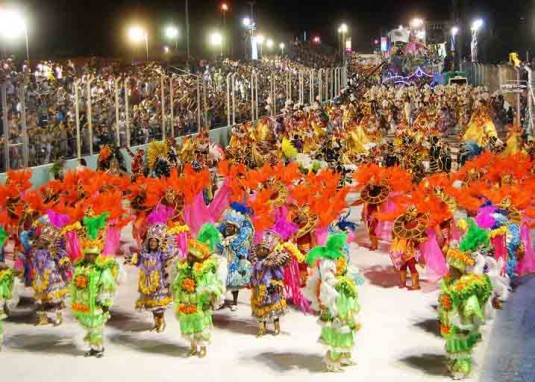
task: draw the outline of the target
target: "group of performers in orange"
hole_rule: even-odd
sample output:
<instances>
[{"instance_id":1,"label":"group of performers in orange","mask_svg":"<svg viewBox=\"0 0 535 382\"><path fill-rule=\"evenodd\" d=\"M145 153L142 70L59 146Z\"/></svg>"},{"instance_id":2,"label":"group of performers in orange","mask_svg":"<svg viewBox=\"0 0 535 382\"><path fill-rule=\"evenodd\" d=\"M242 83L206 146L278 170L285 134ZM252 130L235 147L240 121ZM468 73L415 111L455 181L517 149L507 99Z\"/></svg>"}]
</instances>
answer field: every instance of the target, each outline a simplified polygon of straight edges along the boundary
<instances>
[{"instance_id":1,"label":"group of performers in orange","mask_svg":"<svg viewBox=\"0 0 535 382\"><path fill-rule=\"evenodd\" d=\"M121 269L114 256L125 255L125 264L139 268L139 297L135 307L152 312L156 333L166 328L164 311L174 303L183 336L191 343L190 355L205 356L212 326L212 310L223 307L225 292L231 292L230 309L236 311L240 290L251 287L251 310L259 325L258 336L264 336L272 323L274 335L279 333L288 301L306 312L318 313L322 327L320 341L329 347L324 361L329 372L352 364L351 351L359 326L358 276L352 267L349 244L355 243L356 222L349 221L352 205L362 207L362 222L369 234L370 250L379 250L384 242L390 246L388 254L399 277L399 286L413 291L422 288L418 267L426 267L426 279L433 283L442 280L440 306L441 333L446 337L450 368L455 378L470 374L472 349L479 338L479 330L488 301L498 308L507 297L510 279L535 271L535 258L530 235L535 209L530 196L535 186L532 159L520 149L510 152L483 151L452 173L415 173L413 166L407 166L401 156L396 162L359 155L374 151L351 108L297 113L282 130L268 124L256 130L243 125L225 153L210 142L206 134L187 140L180 150L171 141L153 143L148 150L146 171L142 155L132 154L137 169L131 178L123 173L113 150L106 150L102 158L111 162L99 171L78 169L36 188L31 187L31 171L8 171L6 184L0 186L0 235L2 250L9 247L14 256L14 266L0 268L0 308L12 298L14 275L20 275L33 289L38 308L37 325L50 324L50 312L56 313L54 325L62 322L66 298L70 293L72 313L87 332L88 356L103 356L104 327L109 316ZM136 251L121 244L121 233L131 225ZM421 150L421 141L404 141L406 151ZM463 328L452 317L456 314L463 316ZM350 138L346 147L338 147L344 137ZM346 167L356 159L359 166ZM355 194L356 202L347 202Z\"/></svg>"}]
</instances>

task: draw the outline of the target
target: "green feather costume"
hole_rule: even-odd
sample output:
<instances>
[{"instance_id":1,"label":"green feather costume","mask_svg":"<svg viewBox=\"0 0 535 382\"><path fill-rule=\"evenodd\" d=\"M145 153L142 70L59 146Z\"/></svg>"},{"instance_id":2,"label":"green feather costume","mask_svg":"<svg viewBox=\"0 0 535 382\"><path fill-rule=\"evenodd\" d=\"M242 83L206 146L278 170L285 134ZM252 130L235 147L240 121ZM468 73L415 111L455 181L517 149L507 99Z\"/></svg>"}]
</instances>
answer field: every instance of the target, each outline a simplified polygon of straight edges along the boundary
<instances>
[{"instance_id":1,"label":"green feather costume","mask_svg":"<svg viewBox=\"0 0 535 382\"><path fill-rule=\"evenodd\" d=\"M313 273L307 282L307 286L303 291L307 299L311 301L311 307L320 313L319 322L322 328L319 342L327 346L328 350L325 361L329 371L337 371L340 366L350 361L351 351L355 343L355 334L360 329L360 325L356 320L356 316L360 310L357 287L354 280L347 276L347 264L343 249L347 239L347 234L334 234L329 237L325 246L313 248L307 255L306 261L313 269Z\"/></svg>"},{"instance_id":2,"label":"green feather costume","mask_svg":"<svg viewBox=\"0 0 535 382\"><path fill-rule=\"evenodd\" d=\"M484 307L491 296L493 288L490 278L486 275L467 274L467 267L474 265L474 261L469 254L458 249L452 247L448 252L447 259L450 267L460 270L462 274L459 278L448 276L442 282L438 309L441 332L446 341L445 349L448 354L448 366L455 379L460 379L469 375L472 368L472 350L482 337L479 330L485 319ZM463 241L465 244L464 248L470 243L481 243L486 240L481 241L482 235L476 235L480 239Z\"/></svg>"},{"instance_id":3,"label":"green feather costume","mask_svg":"<svg viewBox=\"0 0 535 382\"><path fill-rule=\"evenodd\" d=\"M4 330L4 320L8 317L5 313L5 305L13 298L13 294L15 274L12 269L7 269L3 270L0 270L0 350L3 342Z\"/></svg>"},{"instance_id":4,"label":"green feather costume","mask_svg":"<svg viewBox=\"0 0 535 382\"><path fill-rule=\"evenodd\" d=\"M119 265L115 259L100 256L102 242L100 240L101 231L105 227L108 214L104 213L97 217L85 217L83 221L87 236L83 242L83 253L99 255L94 262L90 262L83 258L74 264L74 273L71 286L71 308L73 316L86 331L85 341L94 349L102 349L104 327L110 316L109 310L113 303L113 297L116 290Z\"/></svg>"},{"instance_id":5,"label":"green feather costume","mask_svg":"<svg viewBox=\"0 0 535 382\"><path fill-rule=\"evenodd\" d=\"M180 324L182 336L192 343L204 347L209 343L211 338L212 320L212 308L225 292L224 280L219 279L217 272L218 266L216 259L210 256L220 241L220 234L213 225L207 224L200 229L198 240L192 239L188 240L188 255L197 258L197 261L192 263L186 260L179 262L176 266L177 274L172 284L172 288L175 305L175 315Z\"/></svg>"}]
</instances>

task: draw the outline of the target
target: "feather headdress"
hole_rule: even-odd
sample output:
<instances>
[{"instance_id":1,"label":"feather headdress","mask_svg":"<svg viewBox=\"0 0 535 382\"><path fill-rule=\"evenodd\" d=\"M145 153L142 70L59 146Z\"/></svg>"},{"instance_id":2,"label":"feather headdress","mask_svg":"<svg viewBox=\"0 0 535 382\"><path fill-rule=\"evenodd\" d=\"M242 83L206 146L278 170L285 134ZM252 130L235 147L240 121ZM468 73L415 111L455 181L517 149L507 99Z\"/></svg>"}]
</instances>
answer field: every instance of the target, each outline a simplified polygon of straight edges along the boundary
<instances>
[{"instance_id":1,"label":"feather headdress","mask_svg":"<svg viewBox=\"0 0 535 382\"><path fill-rule=\"evenodd\" d=\"M318 246L314 248L309 251L306 257L306 261L309 266L314 264L318 259L324 259L335 260L341 257L345 256L343 250L344 246L347 241L347 234L341 233L339 234L334 234L329 236L325 245L326 246Z\"/></svg>"}]
</instances>

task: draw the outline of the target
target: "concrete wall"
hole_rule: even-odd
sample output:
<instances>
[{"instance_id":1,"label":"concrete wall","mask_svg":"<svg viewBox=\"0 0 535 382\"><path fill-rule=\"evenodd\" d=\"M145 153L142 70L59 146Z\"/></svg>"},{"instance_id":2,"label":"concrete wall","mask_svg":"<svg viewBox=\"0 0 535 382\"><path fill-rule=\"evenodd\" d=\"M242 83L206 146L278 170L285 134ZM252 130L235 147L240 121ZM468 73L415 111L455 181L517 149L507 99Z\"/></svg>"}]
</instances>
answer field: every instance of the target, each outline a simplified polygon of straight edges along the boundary
<instances>
[{"instance_id":1,"label":"concrete wall","mask_svg":"<svg viewBox=\"0 0 535 382\"><path fill-rule=\"evenodd\" d=\"M47 165L32 167L32 176L31 180L34 187L37 187L44 184L52 178L50 171L52 164ZM228 145L230 138L230 126L216 129L210 131L209 134L211 141L225 147ZM87 163L88 168L92 169L96 169L98 154L90 156L83 156ZM78 165L78 159L71 159L66 161L66 169L75 169ZM146 149L147 145L141 145L139 146L131 147L131 150L135 152L140 149ZM0 183L5 183L6 178L6 174L2 173L0 176ZM127 168L130 172L130 167L131 163L130 160L125 160ZM130 158L126 150L122 149L125 158ZM177 138L178 143L182 141L182 138Z\"/></svg>"}]
</instances>

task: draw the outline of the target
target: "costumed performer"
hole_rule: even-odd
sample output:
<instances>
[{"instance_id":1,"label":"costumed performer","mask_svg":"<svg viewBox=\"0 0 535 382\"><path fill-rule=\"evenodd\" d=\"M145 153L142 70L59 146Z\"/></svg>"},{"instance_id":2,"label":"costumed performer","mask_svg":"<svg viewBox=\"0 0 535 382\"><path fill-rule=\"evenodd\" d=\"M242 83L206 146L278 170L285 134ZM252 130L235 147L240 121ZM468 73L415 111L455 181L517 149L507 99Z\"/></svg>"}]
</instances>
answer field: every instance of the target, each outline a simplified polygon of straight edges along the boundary
<instances>
[{"instance_id":1,"label":"costumed performer","mask_svg":"<svg viewBox=\"0 0 535 382\"><path fill-rule=\"evenodd\" d=\"M418 262L423 260L419 248L420 244L426 241L426 235L428 215L420 214L416 206L412 205L407 208L406 212L396 218L394 222L393 235L393 241L389 252L393 265L399 273L400 279L399 288L407 288L407 269L409 269L411 274L412 283L408 290L416 290L420 289L419 274L416 266Z\"/></svg>"},{"instance_id":2,"label":"costumed performer","mask_svg":"<svg viewBox=\"0 0 535 382\"><path fill-rule=\"evenodd\" d=\"M7 317L8 304L16 305L15 301L17 296L14 295L15 279L17 272L11 269L4 263L0 263L0 351L1 351L3 342L4 334L4 321Z\"/></svg>"},{"instance_id":3,"label":"costumed performer","mask_svg":"<svg viewBox=\"0 0 535 382\"><path fill-rule=\"evenodd\" d=\"M161 222L153 224L149 227L143 249L138 253L134 253L126 262L139 268L138 289L140 295L136 302L136 309L142 309L151 311L153 315L154 325L152 329L159 333L163 332L166 326L164 314L167 307L171 304L172 300L167 279L167 270L169 262L173 256L171 242L167 237L167 226Z\"/></svg>"},{"instance_id":4,"label":"costumed performer","mask_svg":"<svg viewBox=\"0 0 535 382\"><path fill-rule=\"evenodd\" d=\"M324 361L329 372L337 372L342 371L341 367L355 364L351 359L351 352L355 343L355 334L360 329L360 325L356 320L356 316L360 310L360 306L358 302L358 291L354 280L346 275L347 265L343 251L343 247L347 239L346 234L337 234L329 236L325 247L315 247L307 255L307 263L313 268L312 275L308 278L306 287L303 292L310 301L313 309L319 312L319 323L322 329L319 341L328 347Z\"/></svg>"},{"instance_id":5,"label":"costumed performer","mask_svg":"<svg viewBox=\"0 0 535 382\"><path fill-rule=\"evenodd\" d=\"M119 265L113 257L104 257L102 252L104 247L103 238L103 230L106 226L107 212L95 217L85 217L83 221L85 230L85 236L81 242L83 258L74 263L74 274L71 289L71 309L74 317L86 332L85 341L90 345L90 350L85 353L86 357L94 356L100 359L104 354L104 327L110 316L110 309L113 303L113 297L116 290Z\"/></svg>"},{"instance_id":6,"label":"costumed performer","mask_svg":"<svg viewBox=\"0 0 535 382\"><path fill-rule=\"evenodd\" d=\"M457 248L451 247L447 255L447 261L450 266L450 273L442 282L438 309L441 333L447 342L445 348L448 355L448 367L453 378L457 380L463 379L469 375L472 369L472 350L481 339L479 328L484 322L485 318L483 309L492 294L492 285L488 276L471 274L469 270L476 263L469 252L464 252Z\"/></svg>"},{"instance_id":7,"label":"costumed performer","mask_svg":"<svg viewBox=\"0 0 535 382\"><path fill-rule=\"evenodd\" d=\"M288 252L282 245L280 236L275 231L265 231L261 243L255 247L252 258L253 268L250 282L252 290L251 297L252 316L259 322L259 328L258 337L262 336L266 334L268 323L273 323L275 336L280 334L280 319L287 311L284 284L284 267L289 264L291 258Z\"/></svg>"},{"instance_id":8,"label":"costumed performer","mask_svg":"<svg viewBox=\"0 0 535 382\"><path fill-rule=\"evenodd\" d=\"M63 310L65 306L65 300L69 292L70 275L72 274L72 265L69 257L64 248L65 241L62 237L60 230L48 221L49 217L45 216L35 222L35 238L32 244L29 256L32 272L32 287L34 291L34 296L37 307L37 320L35 325L47 325L51 322L47 313L54 312L56 317L53 322L56 327L63 322Z\"/></svg>"},{"instance_id":9,"label":"costumed performer","mask_svg":"<svg viewBox=\"0 0 535 382\"><path fill-rule=\"evenodd\" d=\"M252 212L250 209L239 203L233 202L223 215L222 220L218 227L224 238L219 246L222 256L226 258L228 263L228 273L226 286L232 293L233 299L231 307L231 311L236 311L239 291L248 285L251 273L251 264L249 260L249 256L255 232L252 222L249 216Z\"/></svg>"},{"instance_id":10,"label":"costumed performer","mask_svg":"<svg viewBox=\"0 0 535 382\"><path fill-rule=\"evenodd\" d=\"M192 356L197 355L200 359L206 356L207 347L211 338L213 306L218 304L220 298L224 293L224 286L218 275L218 265L211 254L210 247L214 247L215 242L206 239L217 240L214 234L206 238L204 243L196 239L189 239L187 258L177 263L176 268L177 274L172 284L176 313L176 317L180 324L182 336L190 342L191 349L187 355Z\"/></svg>"},{"instance_id":11,"label":"costumed performer","mask_svg":"<svg viewBox=\"0 0 535 382\"><path fill-rule=\"evenodd\" d=\"M358 205L363 204L362 215L362 220L366 225L368 231L370 242L370 250L374 251L378 249L379 239L390 240L391 237L392 223L383 221L378 218L380 214L394 212L397 201L398 195L402 195L412 189L412 177L409 173L398 166L394 166L385 168L380 167L376 164L372 163L366 165L360 166L354 174L354 179L357 184L356 190L360 192L360 198L352 205Z\"/></svg>"}]
</instances>

